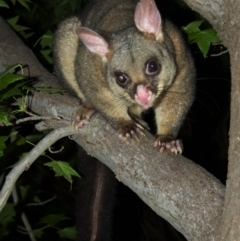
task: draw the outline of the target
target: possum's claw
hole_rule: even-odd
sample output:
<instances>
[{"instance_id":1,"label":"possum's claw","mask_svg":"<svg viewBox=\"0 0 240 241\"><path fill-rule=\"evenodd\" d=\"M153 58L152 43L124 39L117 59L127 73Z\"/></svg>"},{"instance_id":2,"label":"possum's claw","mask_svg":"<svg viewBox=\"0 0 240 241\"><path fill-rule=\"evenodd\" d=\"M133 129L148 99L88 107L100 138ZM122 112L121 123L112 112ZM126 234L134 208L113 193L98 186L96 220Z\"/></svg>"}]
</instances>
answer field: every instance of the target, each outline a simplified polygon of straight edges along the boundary
<instances>
[{"instance_id":1,"label":"possum's claw","mask_svg":"<svg viewBox=\"0 0 240 241\"><path fill-rule=\"evenodd\" d=\"M144 135L144 127L140 125L140 124L133 121L129 121L129 122L122 124L119 129L119 137L124 140L131 139L139 141L140 137L140 135Z\"/></svg>"},{"instance_id":2,"label":"possum's claw","mask_svg":"<svg viewBox=\"0 0 240 241\"><path fill-rule=\"evenodd\" d=\"M160 135L155 139L154 146L159 148L160 153L163 153L164 150L167 149L172 153L177 154L182 154L183 149L183 145L181 140L180 139L174 140L167 140L171 138L164 137Z\"/></svg>"},{"instance_id":3,"label":"possum's claw","mask_svg":"<svg viewBox=\"0 0 240 241\"><path fill-rule=\"evenodd\" d=\"M83 126L84 125L88 124L91 117L94 114L95 110L91 108L84 105L83 105L80 107L75 111L71 121L72 126L77 130Z\"/></svg>"}]
</instances>

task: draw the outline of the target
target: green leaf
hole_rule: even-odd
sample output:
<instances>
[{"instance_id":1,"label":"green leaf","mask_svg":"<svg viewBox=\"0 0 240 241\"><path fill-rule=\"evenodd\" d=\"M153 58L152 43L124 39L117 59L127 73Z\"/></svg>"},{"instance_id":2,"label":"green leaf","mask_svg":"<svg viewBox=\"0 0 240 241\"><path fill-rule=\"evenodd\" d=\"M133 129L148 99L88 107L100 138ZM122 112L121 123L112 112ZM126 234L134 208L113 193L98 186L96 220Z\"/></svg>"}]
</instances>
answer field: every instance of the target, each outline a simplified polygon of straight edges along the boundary
<instances>
[{"instance_id":1,"label":"green leaf","mask_svg":"<svg viewBox=\"0 0 240 241\"><path fill-rule=\"evenodd\" d=\"M14 141L7 145L7 146L4 151L4 154L7 155L10 153L11 153L15 150L17 146L20 146L24 144L25 142L25 138L20 136L19 134L16 139Z\"/></svg>"},{"instance_id":2,"label":"green leaf","mask_svg":"<svg viewBox=\"0 0 240 241\"><path fill-rule=\"evenodd\" d=\"M61 239L62 238L67 238L72 240L76 240L76 227L66 227L66 228L59 230L58 233Z\"/></svg>"},{"instance_id":3,"label":"green leaf","mask_svg":"<svg viewBox=\"0 0 240 241\"><path fill-rule=\"evenodd\" d=\"M35 203L41 203L42 202L39 197L35 195L33 200L34 200Z\"/></svg>"},{"instance_id":4,"label":"green leaf","mask_svg":"<svg viewBox=\"0 0 240 241\"><path fill-rule=\"evenodd\" d=\"M15 218L16 213L14 209L14 204L12 203L7 203L3 209L0 213L0 223L5 225L13 221L14 221L14 216Z\"/></svg>"},{"instance_id":5,"label":"green leaf","mask_svg":"<svg viewBox=\"0 0 240 241\"><path fill-rule=\"evenodd\" d=\"M48 63L51 64L53 63L52 57L49 55L52 53L52 49L48 49L44 50L41 50L40 52Z\"/></svg>"},{"instance_id":6,"label":"green leaf","mask_svg":"<svg viewBox=\"0 0 240 241\"><path fill-rule=\"evenodd\" d=\"M215 30L212 28L208 28L210 29L203 30L202 33L203 34L206 36L206 39L209 39L207 40L213 43L220 42L220 40L217 35Z\"/></svg>"},{"instance_id":7,"label":"green leaf","mask_svg":"<svg viewBox=\"0 0 240 241\"><path fill-rule=\"evenodd\" d=\"M188 24L187 26L183 27L183 30L188 34L195 32L198 32L202 30L199 29L200 25L205 21L203 20L197 20L199 21L195 21Z\"/></svg>"},{"instance_id":8,"label":"green leaf","mask_svg":"<svg viewBox=\"0 0 240 241\"><path fill-rule=\"evenodd\" d=\"M20 25L17 24L19 17L20 16L16 16L12 18L7 20L7 21L14 30L18 32L26 30L27 30L30 28Z\"/></svg>"},{"instance_id":9,"label":"green leaf","mask_svg":"<svg viewBox=\"0 0 240 241\"><path fill-rule=\"evenodd\" d=\"M53 88L49 87L51 88L43 87L38 87L33 90L39 91L45 93L51 93L49 94L54 93L62 93L67 91L68 90L58 89Z\"/></svg>"},{"instance_id":10,"label":"green leaf","mask_svg":"<svg viewBox=\"0 0 240 241\"><path fill-rule=\"evenodd\" d=\"M53 38L53 32L49 30L42 36L42 37L40 41L40 44L43 50L46 46L47 47L52 48Z\"/></svg>"},{"instance_id":11,"label":"green leaf","mask_svg":"<svg viewBox=\"0 0 240 241\"><path fill-rule=\"evenodd\" d=\"M10 8L9 7L9 6L4 0L0 0L0 7Z\"/></svg>"},{"instance_id":12,"label":"green leaf","mask_svg":"<svg viewBox=\"0 0 240 241\"><path fill-rule=\"evenodd\" d=\"M0 77L10 73L13 73L17 68L21 68L22 71L22 65L20 64L16 64L14 65L4 65L5 71L0 73Z\"/></svg>"},{"instance_id":13,"label":"green leaf","mask_svg":"<svg viewBox=\"0 0 240 241\"><path fill-rule=\"evenodd\" d=\"M8 75L0 76L0 90L2 90L9 86L10 84L23 79L26 77L20 75L14 74L6 74Z\"/></svg>"},{"instance_id":14,"label":"green leaf","mask_svg":"<svg viewBox=\"0 0 240 241\"><path fill-rule=\"evenodd\" d=\"M26 139L24 137L20 136L18 136L20 137L16 139L16 145L19 146L24 145L26 143Z\"/></svg>"},{"instance_id":15,"label":"green leaf","mask_svg":"<svg viewBox=\"0 0 240 241\"><path fill-rule=\"evenodd\" d=\"M29 80L25 81L23 81L19 83L15 83L10 86L5 90L0 91L0 101L1 101L7 98L14 96L18 96L23 94L22 89L25 89L22 86L29 82Z\"/></svg>"},{"instance_id":16,"label":"green leaf","mask_svg":"<svg viewBox=\"0 0 240 241\"><path fill-rule=\"evenodd\" d=\"M207 42L201 41L203 42L197 42L197 44L202 53L204 57L205 59L210 48L210 44L211 43Z\"/></svg>"},{"instance_id":17,"label":"green leaf","mask_svg":"<svg viewBox=\"0 0 240 241\"><path fill-rule=\"evenodd\" d=\"M29 11L30 11L28 3L32 3L31 2L30 0L18 0L19 3L23 6Z\"/></svg>"},{"instance_id":18,"label":"green leaf","mask_svg":"<svg viewBox=\"0 0 240 241\"><path fill-rule=\"evenodd\" d=\"M35 143L40 141L46 134L42 133L37 133L39 134L33 134L27 135L25 138L27 139L25 140L32 143L35 142Z\"/></svg>"},{"instance_id":19,"label":"green leaf","mask_svg":"<svg viewBox=\"0 0 240 241\"><path fill-rule=\"evenodd\" d=\"M13 142L9 145L6 146L5 142L7 141L10 136L14 136L17 135L18 132L13 132L8 136L0 136L0 157L3 156L3 151L4 151L6 155L6 152L9 147Z\"/></svg>"},{"instance_id":20,"label":"green leaf","mask_svg":"<svg viewBox=\"0 0 240 241\"><path fill-rule=\"evenodd\" d=\"M196 41L201 34L201 31L197 31L199 32L194 32L189 34L188 37L188 41L191 43L196 42Z\"/></svg>"},{"instance_id":21,"label":"green leaf","mask_svg":"<svg viewBox=\"0 0 240 241\"><path fill-rule=\"evenodd\" d=\"M14 222L15 220L16 213L14 209L14 204L12 203L7 203L3 209L0 213L0 238L9 234L8 225L10 223Z\"/></svg>"},{"instance_id":22,"label":"green leaf","mask_svg":"<svg viewBox=\"0 0 240 241\"><path fill-rule=\"evenodd\" d=\"M44 231L40 230L34 230L33 232L35 237L39 238L40 239L44 233Z\"/></svg>"},{"instance_id":23,"label":"green leaf","mask_svg":"<svg viewBox=\"0 0 240 241\"><path fill-rule=\"evenodd\" d=\"M40 220L40 222L46 224L50 226L54 226L61 221L69 219L69 218L61 214L52 214L48 215L44 217Z\"/></svg>"},{"instance_id":24,"label":"green leaf","mask_svg":"<svg viewBox=\"0 0 240 241\"><path fill-rule=\"evenodd\" d=\"M212 43L220 42L220 39L217 37L216 32L214 29L210 28L211 29L202 30L204 31L190 33L188 37L191 44L192 43L197 43L197 44L199 48L203 54L204 57L206 57L210 47Z\"/></svg>"},{"instance_id":25,"label":"green leaf","mask_svg":"<svg viewBox=\"0 0 240 241\"><path fill-rule=\"evenodd\" d=\"M7 110L6 110L2 108L0 110L0 122L2 122L5 126L6 124L6 126L11 124L8 119L8 115Z\"/></svg>"},{"instance_id":26,"label":"green leaf","mask_svg":"<svg viewBox=\"0 0 240 241\"><path fill-rule=\"evenodd\" d=\"M27 156L29 152L24 152L19 155L19 160L21 160L26 156Z\"/></svg>"},{"instance_id":27,"label":"green leaf","mask_svg":"<svg viewBox=\"0 0 240 241\"><path fill-rule=\"evenodd\" d=\"M15 5L17 0L11 0L11 2Z\"/></svg>"},{"instance_id":28,"label":"green leaf","mask_svg":"<svg viewBox=\"0 0 240 241\"><path fill-rule=\"evenodd\" d=\"M20 191L22 199L25 199L28 191L29 191L30 186L20 186Z\"/></svg>"},{"instance_id":29,"label":"green leaf","mask_svg":"<svg viewBox=\"0 0 240 241\"><path fill-rule=\"evenodd\" d=\"M20 89L9 89L11 90L7 91L3 94L2 95L0 91L0 102L7 98L14 96L18 96L22 94L22 93Z\"/></svg>"},{"instance_id":30,"label":"green leaf","mask_svg":"<svg viewBox=\"0 0 240 241\"><path fill-rule=\"evenodd\" d=\"M27 33L23 31L20 31L19 33L23 38L27 40L29 38L35 34L36 33L32 32Z\"/></svg>"},{"instance_id":31,"label":"green leaf","mask_svg":"<svg viewBox=\"0 0 240 241\"><path fill-rule=\"evenodd\" d=\"M78 4L80 4L75 0L69 0L68 3L70 6L72 13L74 13L76 9Z\"/></svg>"},{"instance_id":32,"label":"green leaf","mask_svg":"<svg viewBox=\"0 0 240 241\"><path fill-rule=\"evenodd\" d=\"M4 142L6 142L6 140L10 137L8 136L0 136L0 148L1 146Z\"/></svg>"},{"instance_id":33,"label":"green leaf","mask_svg":"<svg viewBox=\"0 0 240 241\"><path fill-rule=\"evenodd\" d=\"M0 157L3 156L3 151L6 147L6 144L5 143L9 137L10 136L0 136Z\"/></svg>"},{"instance_id":34,"label":"green leaf","mask_svg":"<svg viewBox=\"0 0 240 241\"><path fill-rule=\"evenodd\" d=\"M7 228L7 226L6 228L3 224L1 227L0 225L0 238L1 238L5 236L9 235L9 230Z\"/></svg>"},{"instance_id":35,"label":"green leaf","mask_svg":"<svg viewBox=\"0 0 240 241\"><path fill-rule=\"evenodd\" d=\"M68 164L70 163L59 161L53 161L43 164L49 167L53 168L54 173L55 171L55 176L62 176L71 183L72 183L72 177L70 176L75 176L80 177L80 175Z\"/></svg>"}]
</instances>

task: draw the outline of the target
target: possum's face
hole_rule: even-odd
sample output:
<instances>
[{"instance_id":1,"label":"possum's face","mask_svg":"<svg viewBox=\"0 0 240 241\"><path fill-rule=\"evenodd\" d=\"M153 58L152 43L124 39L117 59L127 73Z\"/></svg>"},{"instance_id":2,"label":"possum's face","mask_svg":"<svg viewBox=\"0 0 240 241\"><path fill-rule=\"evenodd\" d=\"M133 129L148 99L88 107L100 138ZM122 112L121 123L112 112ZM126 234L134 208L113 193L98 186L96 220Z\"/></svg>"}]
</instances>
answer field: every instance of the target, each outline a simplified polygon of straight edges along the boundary
<instances>
[{"instance_id":1,"label":"possum's face","mask_svg":"<svg viewBox=\"0 0 240 241\"><path fill-rule=\"evenodd\" d=\"M144 109L147 109L153 106L156 99L166 90L170 87L174 80L174 77L176 73L176 66L173 55L169 49L164 43L160 43L155 40L148 39L134 28L130 28L115 36L114 35L111 43L112 55L109 60L108 65L108 76L107 80L110 88L114 94L120 98L122 98L130 103L136 103Z\"/></svg>"}]
</instances>

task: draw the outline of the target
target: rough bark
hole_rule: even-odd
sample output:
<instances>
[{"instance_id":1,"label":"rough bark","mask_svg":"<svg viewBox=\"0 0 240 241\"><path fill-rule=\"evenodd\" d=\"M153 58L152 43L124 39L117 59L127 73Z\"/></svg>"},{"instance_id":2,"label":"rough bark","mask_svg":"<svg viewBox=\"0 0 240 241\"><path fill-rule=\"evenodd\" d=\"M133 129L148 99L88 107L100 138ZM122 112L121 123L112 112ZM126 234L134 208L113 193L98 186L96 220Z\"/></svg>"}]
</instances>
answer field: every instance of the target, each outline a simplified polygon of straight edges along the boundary
<instances>
[{"instance_id":1,"label":"rough bark","mask_svg":"<svg viewBox=\"0 0 240 241\"><path fill-rule=\"evenodd\" d=\"M240 27L240 1L227 0L223 1L219 0L212 1L200 0L184 0L189 6L199 13L211 23L217 32L224 45L228 48L230 56L232 81L231 100L230 132L229 133L230 142L229 149L229 160L227 185L224 209L221 225L216 240L231 241L239 240L240 234L240 178L239 180L240 172L239 152L240 144L239 140L240 136L240 130L239 126L240 120L240 86L239 82L240 78L240 72L239 63L240 59L239 55L240 49L240 35L239 31Z\"/></svg>"},{"instance_id":2,"label":"rough bark","mask_svg":"<svg viewBox=\"0 0 240 241\"><path fill-rule=\"evenodd\" d=\"M153 138L149 133L137 143L133 142L125 142L119 139L115 131L103 118L96 114L92 119L90 124L82 129L79 133L77 140L86 150L91 155L96 157L110 167L115 173L118 179L128 186L134 191L153 209L161 216L167 220L189 240L214 240L214 233L219 224L222 208L225 188L221 183L203 169L189 160L181 156L176 156L166 153L160 154L153 146ZM21 63L29 66L31 76L37 76L44 81L40 82L40 85L49 86L58 86L53 76L46 71L37 61L33 54L21 42L8 27L4 21L0 18L0 69L2 64L10 64ZM58 95L45 95L41 93L36 93L31 100L30 107L37 113L45 115L50 114L63 117L68 120L78 105L78 101L69 97ZM63 124L55 122L56 127Z\"/></svg>"}]
</instances>

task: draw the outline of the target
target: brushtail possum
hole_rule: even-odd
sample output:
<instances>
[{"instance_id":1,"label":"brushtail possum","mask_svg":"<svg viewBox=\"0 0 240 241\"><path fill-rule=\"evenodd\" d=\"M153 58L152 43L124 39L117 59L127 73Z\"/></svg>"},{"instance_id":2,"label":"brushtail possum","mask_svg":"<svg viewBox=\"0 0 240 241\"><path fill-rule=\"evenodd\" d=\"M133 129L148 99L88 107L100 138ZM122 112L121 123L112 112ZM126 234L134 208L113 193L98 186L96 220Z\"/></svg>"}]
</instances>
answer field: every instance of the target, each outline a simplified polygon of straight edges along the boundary
<instances>
[{"instance_id":1,"label":"brushtail possum","mask_svg":"<svg viewBox=\"0 0 240 241\"><path fill-rule=\"evenodd\" d=\"M163 21L154 0L110 0L99 1L95 0L89 5L80 18L72 17L62 22L56 32L54 40L54 54L56 73L66 86L82 100L82 105L73 118L73 124L77 128L87 124L92 114L97 111L103 115L118 131L119 136L124 139L130 138L137 139L143 134L145 126L142 120L142 113L150 108L154 109L157 129L154 145L162 152L167 149L174 153L182 153L181 141L175 139L181 125L193 101L195 88L195 70L192 58L184 42L180 33L173 24L168 21Z\"/></svg>"}]
</instances>

